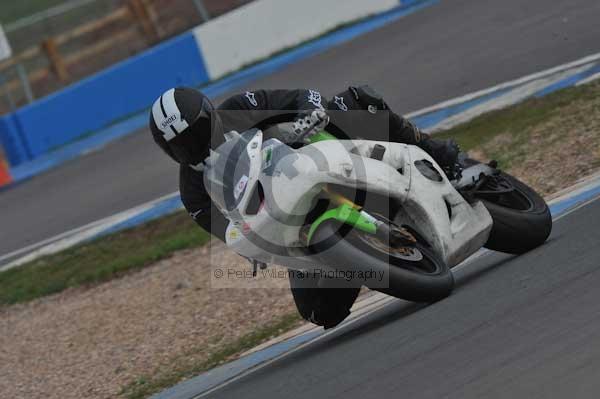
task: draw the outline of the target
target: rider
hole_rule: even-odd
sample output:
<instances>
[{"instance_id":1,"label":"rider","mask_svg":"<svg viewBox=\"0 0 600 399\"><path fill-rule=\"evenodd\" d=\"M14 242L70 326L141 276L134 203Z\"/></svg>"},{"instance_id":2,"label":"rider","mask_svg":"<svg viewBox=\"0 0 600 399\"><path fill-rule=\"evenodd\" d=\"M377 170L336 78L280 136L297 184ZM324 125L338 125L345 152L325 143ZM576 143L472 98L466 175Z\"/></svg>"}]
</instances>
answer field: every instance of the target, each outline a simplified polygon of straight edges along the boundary
<instances>
[{"instance_id":1,"label":"rider","mask_svg":"<svg viewBox=\"0 0 600 399\"><path fill-rule=\"evenodd\" d=\"M216 109L206 95L192 88L180 87L168 90L154 102L150 115L150 128L155 142L174 160L180 164L180 191L183 204L194 220L203 228L224 241L227 221L212 204L203 181L203 162L210 150L224 141L224 133L234 130L242 132L253 127L264 128L267 123L282 122L281 118L293 119L293 130L283 140L292 144L299 135L309 136L324 129L331 121L327 111L338 111L343 113L356 110L369 111L358 113L359 118L368 118L380 111L386 111L389 116L389 141L417 145L432 156L441 167L451 169L456 162L459 150L454 141L435 140L420 131L414 124L391 111L381 96L367 85L350 87L327 102L317 90L304 89L288 90L266 90L248 91L228 98ZM304 318L327 328L335 326L345 318L358 293L356 288L343 289L295 287L292 279L292 292L300 313ZM292 111L281 116L282 111Z\"/></svg>"}]
</instances>

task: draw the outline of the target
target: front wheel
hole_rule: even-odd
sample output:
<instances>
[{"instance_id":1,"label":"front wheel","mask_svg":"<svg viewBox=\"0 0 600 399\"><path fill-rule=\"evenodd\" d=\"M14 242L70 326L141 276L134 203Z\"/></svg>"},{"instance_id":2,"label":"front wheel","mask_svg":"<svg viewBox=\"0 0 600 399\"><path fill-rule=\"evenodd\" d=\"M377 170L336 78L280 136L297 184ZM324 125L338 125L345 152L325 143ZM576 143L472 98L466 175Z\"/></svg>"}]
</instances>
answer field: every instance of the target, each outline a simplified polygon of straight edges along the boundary
<instances>
[{"instance_id":1,"label":"front wheel","mask_svg":"<svg viewBox=\"0 0 600 399\"><path fill-rule=\"evenodd\" d=\"M488 240L484 247L494 250L514 254L522 254L543 244L550 234L552 227L552 219L549 208L543 198L531 188L514 177L500 171L497 175L490 177L480 189L484 194L476 194L477 198L481 200L489 212L493 220L493 226Z\"/></svg>"},{"instance_id":2,"label":"front wheel","mask_svg":"<svg viewBox=\"0 0 600 399\"><path fill-rule=\"evenodd\" d=\"M450 269L425 246L419 243L406 247L392 248L374 235L333 222L325 222L315 231L313 248L328 264L345 271L349 270L367 273L384 273L388 281L381 281L377 279L369 279L364 281L364 285L372 289L403 299L416 302L434 302L449 296L454 286L454 279Z\"/></svg>"}]
</instances>

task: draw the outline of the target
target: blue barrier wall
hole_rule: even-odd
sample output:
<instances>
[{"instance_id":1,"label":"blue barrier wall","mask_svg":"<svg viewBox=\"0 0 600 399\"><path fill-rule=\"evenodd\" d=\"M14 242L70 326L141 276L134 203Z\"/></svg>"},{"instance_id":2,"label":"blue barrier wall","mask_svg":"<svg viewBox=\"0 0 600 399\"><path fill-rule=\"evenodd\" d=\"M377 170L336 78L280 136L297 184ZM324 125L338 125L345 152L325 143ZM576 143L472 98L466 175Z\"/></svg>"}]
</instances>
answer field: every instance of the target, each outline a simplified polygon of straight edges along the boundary
<instances>
[{"instance_id":1,"label":"blue barrier wall","mask_svg":"<svg viewBox=\"0 0 600 399\"><path fill-rule=\"evenodd\" d=\"M149 107L158 95L169 88L180 85L199 85L209 80L200 50L192 33L188 32L118 64L102 72L37 101L20 109L12 116L3 117L0 123L0 135L6 143L21 143L21 149L16 145L4 145L10 162L14 166L28 159L34 158L52 149L70 142L77 138L106 126L122 118ZM20 138L11 137L18 133Z\"/></svg>"},{"instance_id":2,"label":"blue barrier wall","mask_svg":"<svg viewBox=\"0 0 600 399\"><path fill-rule=\"evenodd\" d=\"M20 127L16 117L12 114L0 117L0 144L4 150L8 161L10 165L14 166L31 159L31 155L28 151L26 144L23 140Z\"/></svg>"}]
</instances>

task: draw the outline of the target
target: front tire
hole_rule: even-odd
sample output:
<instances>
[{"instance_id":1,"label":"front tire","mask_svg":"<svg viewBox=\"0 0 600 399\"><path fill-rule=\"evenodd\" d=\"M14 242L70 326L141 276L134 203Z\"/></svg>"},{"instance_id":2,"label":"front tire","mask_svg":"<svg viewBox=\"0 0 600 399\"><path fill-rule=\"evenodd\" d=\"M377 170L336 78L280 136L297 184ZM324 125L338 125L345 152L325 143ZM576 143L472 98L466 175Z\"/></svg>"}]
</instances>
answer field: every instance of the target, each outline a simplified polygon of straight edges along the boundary
<instances>
[{"instance_id":1,"label":"front tire","mask_svg":"<svg viewBox=\"0 0 600 399\"><path fill-rule=\"evenodd\" d=\"M551 233L552 227L552 219L550 211L544 199L530 187L514 177L499 171L499 179L505 179L515 189L512 193L497 195L489 194L477 196L483 203L493 218L493 226L485 247L492 250L514 254L521 254L531 250L543 244Z\"/></svg>"},{"instance_id":2,"label":"front tire","mask_svg":"<svg viewBox=\"0 0 600 399\"><path fill-rule=\"evenodd\" d=\"M348 270L381 273L385 273L388 277L388 284L382 284L377 281L370 279L364 282L367 287L399 298L415 302L434 302L449 296L454 286L454 279L450 269L425 246L418 242L414 247L417 251L412 256L399 256L387 251L380 245L370 243L374 236L356 229L350 229L347 225L331 222L324 222L317 230L314 235L313 248L327 264L333 265L339 270ZM421 258L413 256L417 252Z\"/></svg>"}]
</instances>

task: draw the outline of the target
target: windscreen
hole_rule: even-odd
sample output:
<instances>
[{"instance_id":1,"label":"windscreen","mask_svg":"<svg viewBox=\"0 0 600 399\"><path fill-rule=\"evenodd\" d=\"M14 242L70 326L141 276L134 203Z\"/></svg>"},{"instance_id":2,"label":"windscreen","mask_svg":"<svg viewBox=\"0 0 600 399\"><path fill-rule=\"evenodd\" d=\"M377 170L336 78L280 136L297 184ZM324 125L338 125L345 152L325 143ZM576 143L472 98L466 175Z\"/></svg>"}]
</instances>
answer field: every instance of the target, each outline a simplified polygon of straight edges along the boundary
<instances>
[{"instance_id":1,"label":"windscreen","mask_svg":"<svg viewBox=\"0 0 600 399\"><path fill-rule=\"evenodd\" d=\"M236 208L243 196L249 179L250 165L250 158L248 154L247 147L249 143L257 133L258 129L252 129L239 135L237 134L231 135L227 141L214 150L211 156L207 161L204 173L204 179L205 185L214 203L224 211L229 212Z\"/></svg>"}]
</instances>

